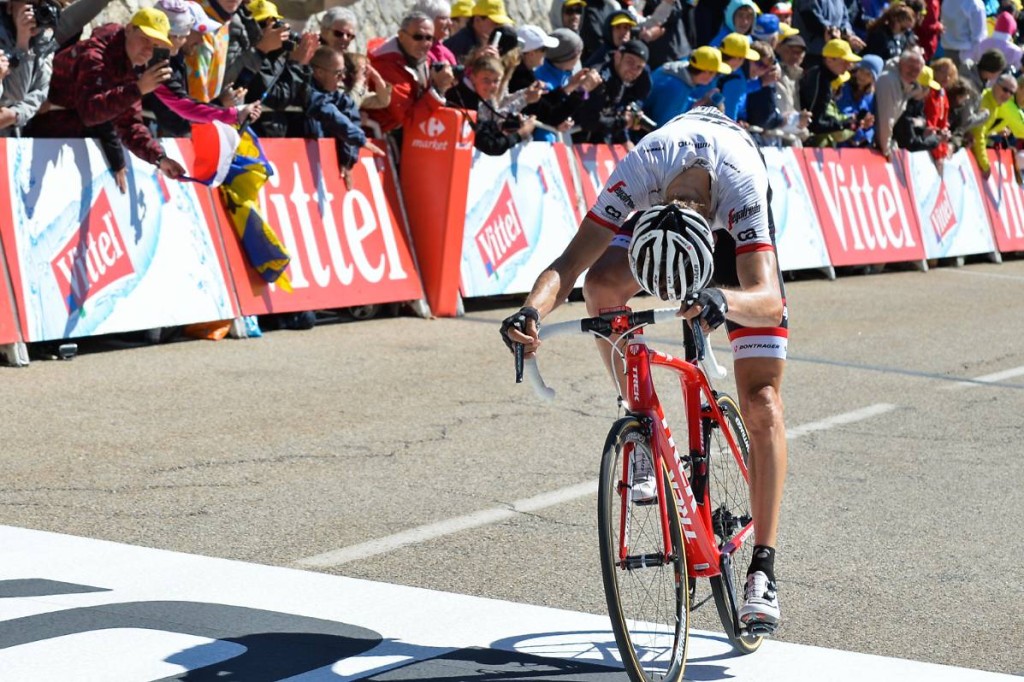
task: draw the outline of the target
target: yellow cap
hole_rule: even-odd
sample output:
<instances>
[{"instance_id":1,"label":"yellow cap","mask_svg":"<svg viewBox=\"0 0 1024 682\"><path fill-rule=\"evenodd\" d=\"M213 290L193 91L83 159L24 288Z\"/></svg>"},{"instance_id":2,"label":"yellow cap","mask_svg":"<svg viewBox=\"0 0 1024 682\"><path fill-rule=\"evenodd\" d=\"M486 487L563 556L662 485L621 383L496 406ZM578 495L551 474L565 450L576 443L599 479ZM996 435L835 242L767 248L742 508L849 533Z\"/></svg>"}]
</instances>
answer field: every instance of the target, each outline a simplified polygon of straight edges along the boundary
<instances>
[{"instance_id":1,"label":"yellow cap","mask_svg":"<svg viewBox=\"0 0 1024 682\"><path fill-rule=\"evenodd\" d=\"M144 8L138 10L131 18L129 23L134 26L138 27L144 34L169 46L173 45L169 39L170 24L166 14L161 11L154 8Z\"/></svg>"},{"instance_id":2,"label":"yellow cap","mask_svg":"<svg viewBox=\"0 0 1024 682\"><path fill-rule=\"evenodd\" d=\"M473 0L454 0L451 7L451 17L454 18L468 17L472 16Z\"/></svg>"},{"instance_id":3,"label":"yellow cap","mask_svg":"<svg viewBox=\"0 0 1024 682\"><path fill-rule=\"evenodd\" d=\"M800 30L785 22L780 21L779 26L780 41L799 34Z\"/></svg>"},{"instance_id":4,"label":"yellow cap","mask_svg":"<svg viewBox=\"0 0 1024 682\"><path fill-rule=\"evenodd\" d=\"M822 56L828 58L839 58L851 62L858 62L862 59L853 52L851 46L847 41L839 39L834 39L827 42L824 46L822 52Z\"/></svg>"},{"instance_id":5,"label":"yellow cap","mask_svg":"<svg viewBox=\"0 0 1024 682\"><path fill-rule=\"evenodd\" d=\"M755 61L760 60L760 54L752 49L750 41L745 35L737 33L730 33L724 37L720 49L723 54L730 57L739 58Z\"/></svg>"},{"instance_id":6,"label":"yellow cap","mask_svg":"<svg viewBox=\"0 0 1024 682\"><path fill-rule=\"evenodd\" d=\"M941 90L942 86L934 79L934 72L932 67L928 66L924 66L918 78L918 83L924 87L928 87L934 90Z\"/></svg>"},{"instance_id":7,"label":"yellow cap","mask_svg":"<svg viewBox=\"0 0 1024 682\"><path fill-rule=\"evenodd\" d=\"M252 15L254 20L258 22L262 22L270 18L279 19L283 18L275 4L269 0L252 0L246 5Z\"/></svg>"},{"instance_id":8,"label":"yellow cap","mask_svg":"<svg viewBox=\"0 0 1024 682\"><path fill-rule=\"evenodd\" d=\"M722 62L722 56L720 51L716 48L708 46L702 46L693 51L690 56L690 65L699 70L715 72L722 74L726 74L731 73L732 69L729 65Z\"/></svg>"},{"instance_id":9,"label":"yellow cap","mask_svg":"<svg viewBox=\"0 0 1024 682\"><path fill-rule=\"evenodd\" d=\"M472 16L481 16L486 17L499 24L513 24L512 20L507 14L503 0L477 0L472 9Z\"/></svg>"},{"instance_id":10,"label":"yellow cap","mask_svg":"<svg viewBox=\"0 0 1024 682\"><path fill-rule=\"evenodd\" d=\"M613 17L610 23L610 26L615 26L625 24L631 26L637 26L637 23L629 14L622 12Z\"/></svg>"},{"instance_id":11,"label":"yellow cap","mask_svg":"<svg viewBox=\"0 0 1024 682\"><path fill-rule=\"evenodd\" d=\"M577 5L586 5L586 0L565 0L562 5L563 9L566 7Z\"/></svg>"}]
</instances>

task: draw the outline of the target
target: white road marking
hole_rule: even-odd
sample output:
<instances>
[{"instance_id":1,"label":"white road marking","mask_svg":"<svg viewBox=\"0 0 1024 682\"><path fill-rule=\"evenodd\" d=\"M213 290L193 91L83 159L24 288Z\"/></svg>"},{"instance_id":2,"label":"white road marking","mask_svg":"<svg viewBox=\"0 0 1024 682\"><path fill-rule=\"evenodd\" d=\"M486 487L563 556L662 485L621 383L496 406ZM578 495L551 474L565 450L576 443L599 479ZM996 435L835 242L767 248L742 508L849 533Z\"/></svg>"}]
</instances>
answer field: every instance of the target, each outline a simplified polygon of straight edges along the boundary
<instances>
[{"instance_id":1,"label":"white road marking","mask_svg":"<svg viewBox=\"0 0 1024 682\"><path fill-rule=\"evenodd\" d=\"M509 507L496 507L414 528L391 535L297 560L294 565L307 568L327 568L384 554L406 546L427 541L466 530L507 520L520 513L532 512L597 493L597 480L571 486L513 502ZM788 439L798 438L806 434L860 421L894 410L896 405L882 403L796 427L787 431Z\"/></svg>"},{"instance_id":2,"label":"white road marking","mask_svg":"<svg viewBox=\"0 0 1024 682\"><path fill-rule=\"evenodd\" d=\"M812 432L820 431L868 419L894 410L897 406L887 403L880 403L849 412L840 414L818 421L787 429L787 440L799 438Z\"/></svg>"},{"instance_id":3,"label":"white road marking","mask_svg":"<svg viewBox=\"0 0 1024 682\"><path fill-rule=\"evenodd\" d=\"M1020 366L1005 370L977 377L970 381L961 381L945 386L947 390L953 389L977 387L987 383L995 383L1004 380L1024 375L1024 366Z\"/></svg>"},{"instance_id":4,"label":"white road marking","mask_svg":"<svg viewBox=\"0 0 1024 682\"><path fill-rule=\"evenodd\" d=\"M985 272L981 272L964 269L954 268L933 269L932 272L945 272L955 274L994 278L1016 280L1024 280L1024 276L1001 273Z\"/></svg>"},{"instance_id":5,"label":"white road marking","mask_svg":"<svg viewBox=\"0 0 1024 682\"><path fill-rule=\"evenodd\" d=\"M423 542L461 531L506 520L518 514L536 511L596 493L598 485L596 480L575 485L513 502L510 507L497 507L407 530L396 534L298 560L295 565L306 567L331 567L385 553L412 544Z\"/></svg>"}]
</instances>

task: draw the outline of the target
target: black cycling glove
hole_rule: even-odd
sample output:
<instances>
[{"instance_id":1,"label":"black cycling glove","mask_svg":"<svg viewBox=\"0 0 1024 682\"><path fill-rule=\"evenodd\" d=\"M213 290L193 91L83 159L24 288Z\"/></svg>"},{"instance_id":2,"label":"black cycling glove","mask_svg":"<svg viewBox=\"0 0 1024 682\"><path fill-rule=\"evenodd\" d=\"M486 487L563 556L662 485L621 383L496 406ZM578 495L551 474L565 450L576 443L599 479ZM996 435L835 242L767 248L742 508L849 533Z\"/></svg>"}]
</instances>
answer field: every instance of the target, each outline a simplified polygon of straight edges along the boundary
<instances>
[{"instance_id":1,"label":"black cycling glove","mask_svg":"<svg viewBox=\"0 0 1024 682\"><path fill-rule=\"evenodd\" d=\"M702 311L699 317L706 323L711 330L715 329L721 325L726 321L726 314L728 311L728 305L723 292L717 288L705 288L698 293L695 298L691 301L690 305L702 305Z\"/></svg>"},{"instance_id":2,"label":"black cycling glove","mask_svg":"<svg viewBox=\"0 0 1024 682\"><path fill-rule=\"evenodd\" d=\"M514 342L508 337L508 330L514 327L519 331L525 333L527 320L532 319L539 330L540 324L540 317L538 312L535 308L526 306L522 308L518 311L504 320L501 325L500 332L502 338L509 350L514 352Z\"/></svg>"}]
</instances>

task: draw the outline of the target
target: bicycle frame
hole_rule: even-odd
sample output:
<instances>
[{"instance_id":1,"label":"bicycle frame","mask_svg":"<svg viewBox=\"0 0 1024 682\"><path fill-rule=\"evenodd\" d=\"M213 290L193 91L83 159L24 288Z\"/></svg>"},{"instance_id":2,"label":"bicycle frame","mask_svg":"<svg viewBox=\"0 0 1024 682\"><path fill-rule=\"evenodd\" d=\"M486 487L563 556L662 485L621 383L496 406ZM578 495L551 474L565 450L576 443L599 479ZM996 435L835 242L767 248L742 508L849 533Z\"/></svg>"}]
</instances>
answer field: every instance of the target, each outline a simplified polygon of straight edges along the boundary
<instances>
[{"instance_id":1,"label":"bicycle frame","mask_svg":"<svg viewBox=\"0 0 1024 682\"><path fill-rule=\"evenodd\" d=\"M699 500L682 468L682 462L655 388L651 371L652 366L666 367L678 374L682 389L688 430L687 443L694 473L706 477L707 462L703 432L704 419L723 424L724 417L716 401L716 395L703 371L695 363L648 348L641 329L630 331L625 354L625 368L627 395L623 396L629 411L647 423L650 429L652 451L667 467L674 495L677 501L686 550L687 570L690 577L710 577L722 574L722 555L730 556L753 533L753 522L748 523L721 551L716 546L707 485L703 487ZM664 547L670 547L668 509L664 478L656 475ZM731 430L723 428L732 456L737 457L739 451ZM626 511L628 500L623 498L620 538L625 538ZM629 459L623 458L623 481L629 480ZM619 547L621 561L625 561L629 549L623 544ZM746 467L742 467L745 478L750 479ZM624 488L621 494L628 497L630 491ZM701 396L706 398L702 407Z\"/></svg>"}]
</instances>

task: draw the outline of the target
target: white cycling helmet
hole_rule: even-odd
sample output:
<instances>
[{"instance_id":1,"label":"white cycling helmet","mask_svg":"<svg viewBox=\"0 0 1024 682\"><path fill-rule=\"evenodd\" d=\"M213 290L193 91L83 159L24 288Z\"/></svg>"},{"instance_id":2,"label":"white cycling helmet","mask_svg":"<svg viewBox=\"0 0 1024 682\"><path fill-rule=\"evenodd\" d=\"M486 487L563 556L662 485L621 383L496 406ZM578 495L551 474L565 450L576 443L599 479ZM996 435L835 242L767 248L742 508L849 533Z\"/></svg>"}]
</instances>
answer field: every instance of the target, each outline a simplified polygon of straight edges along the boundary
<instances>
[{"instance_id":1,"label":"white cycling helmet","mask_svg":"<svg viewBox=\"0 0 1024 682\"><path fill-rule=\"evenodd\" d=\"M704 288L709 284L714 269L712 232L706 220L696 211L673 204L655 206L637 215L628 251L629 263L634 276L644 291L665 301L681 301Z\"/></svg>"}]
</instances>

